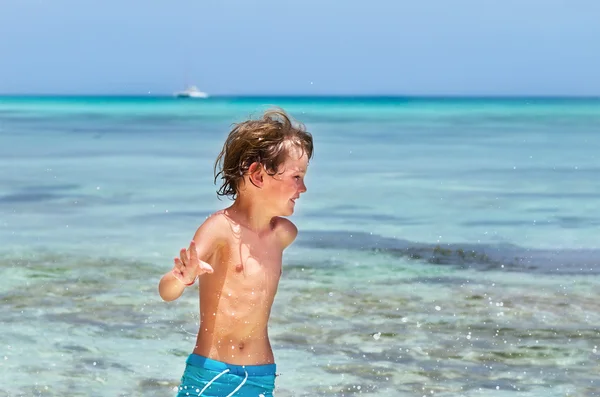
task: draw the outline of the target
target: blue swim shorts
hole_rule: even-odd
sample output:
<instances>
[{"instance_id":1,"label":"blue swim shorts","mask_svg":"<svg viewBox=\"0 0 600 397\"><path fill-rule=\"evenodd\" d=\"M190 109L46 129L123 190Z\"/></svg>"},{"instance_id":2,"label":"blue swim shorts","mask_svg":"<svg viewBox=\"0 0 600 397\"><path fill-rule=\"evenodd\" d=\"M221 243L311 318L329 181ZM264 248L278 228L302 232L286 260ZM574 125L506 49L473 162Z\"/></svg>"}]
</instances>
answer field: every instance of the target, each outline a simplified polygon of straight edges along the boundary
<instances>
[{"instance_id":1,"label":"blue swim shorts","mask_svg":"<svg viewBox=\"0 0 600 397\"><path fill-rule=\"evenodd\" d=\"M256 365L234 365L214 360L192 353L187 359L185 368L178 391L177 397L187 397L191 396L198 397L272 397L275 385L275 378L276 364Z\"/></svg>"}]
</instances>

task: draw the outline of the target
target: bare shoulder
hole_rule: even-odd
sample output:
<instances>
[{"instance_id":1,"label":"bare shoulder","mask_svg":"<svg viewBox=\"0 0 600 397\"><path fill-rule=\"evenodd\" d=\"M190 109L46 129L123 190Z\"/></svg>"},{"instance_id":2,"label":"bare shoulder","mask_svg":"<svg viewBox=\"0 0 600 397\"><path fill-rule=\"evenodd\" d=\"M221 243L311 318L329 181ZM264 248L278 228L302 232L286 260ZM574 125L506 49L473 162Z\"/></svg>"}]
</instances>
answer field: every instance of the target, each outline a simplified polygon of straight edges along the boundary
<instances>
[{"instance_id":1,"label":"bare shoulder","mask_svg":"<svg viewBox=\"0 0 600 397\"><path fill-rule=\"evenodd\" d=\"M198 228L195 233L194 237L197 247L203 247L202 251L207 254L213 252L217 248L226 244L230 229L229 223L222 211L218 211L218 212L211 214Z\"/></svg>"},{"instance_id":2,"label":"bare shoulder","mask_svg":"<svg viewBox=\"0 0 600 397\"><path fill-rule=\"evenodd\" d=\"M280 217L276 217L274 220L274 229L276 233L280 238L284 248L288 247L296 238L298 233L298 229L289 219Z\"/></svg>"}]
</instances>

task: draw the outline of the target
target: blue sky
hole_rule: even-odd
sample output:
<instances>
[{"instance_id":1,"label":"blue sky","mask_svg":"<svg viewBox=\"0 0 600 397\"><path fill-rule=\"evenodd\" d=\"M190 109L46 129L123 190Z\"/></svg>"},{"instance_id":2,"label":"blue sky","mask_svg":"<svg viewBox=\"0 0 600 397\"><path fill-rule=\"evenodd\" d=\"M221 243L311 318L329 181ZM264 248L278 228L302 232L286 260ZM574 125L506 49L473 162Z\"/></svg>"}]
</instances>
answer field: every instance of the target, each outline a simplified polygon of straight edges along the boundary
<instances>
[{"instance_id":1,"label":"blue sky","mask_svg":"<svg viewBox=\"0 0 600 397\"><path fill-rule=\"evenodd\" d=\"M368 0L278 0L118 0L0 0L0 93L87 94L130 94L143 93L170 94L191 82L212 94L231 95L264 94L343 95L349 94L424 95L600 95L600 0Z\"/></svg>"}]
</instances>

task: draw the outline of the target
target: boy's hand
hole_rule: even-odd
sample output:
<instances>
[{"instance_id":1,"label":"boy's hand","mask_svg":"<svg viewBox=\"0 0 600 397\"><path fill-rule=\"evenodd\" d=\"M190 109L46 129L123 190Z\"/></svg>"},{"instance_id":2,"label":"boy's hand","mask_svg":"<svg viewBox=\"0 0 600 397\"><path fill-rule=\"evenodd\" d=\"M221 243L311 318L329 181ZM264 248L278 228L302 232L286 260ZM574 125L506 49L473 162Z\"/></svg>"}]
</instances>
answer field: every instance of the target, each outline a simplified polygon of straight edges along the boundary
<instances>
[{"instance_id":1,"label":"boy's hand","mask_svg":"<svg viewBox=\"0 0 600 397\"><path fill-rule=\"evenodd\" d=\"M199 259L197 249L194 241L192 240L188 249L182 248L180 251L180 257L174 259L175 266L172 272L175 277L181 282L187 286L193 285L197 277L205 273L213 273L213 268L207 263Z\"/></svg>"}]
</instances>

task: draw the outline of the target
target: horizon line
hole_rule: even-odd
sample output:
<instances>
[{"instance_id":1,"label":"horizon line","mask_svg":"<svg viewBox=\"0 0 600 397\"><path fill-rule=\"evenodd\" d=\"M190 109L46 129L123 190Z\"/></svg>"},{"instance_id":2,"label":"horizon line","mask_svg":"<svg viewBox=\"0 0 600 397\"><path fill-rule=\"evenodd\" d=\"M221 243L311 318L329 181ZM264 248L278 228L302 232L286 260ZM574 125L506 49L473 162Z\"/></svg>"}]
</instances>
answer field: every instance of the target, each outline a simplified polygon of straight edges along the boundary
<instances>
[{"instance_id":1,"label":"horizon line","mask_svg":"<svg viewBox=\"0 0 600 397\"><path fill-rule=\"evenodd\" d=\"M365 94L219 94L211 95L207 98L196 99L198 100L223 99L239 99L284 98L295 99L299 98L346 99L460 99L600 99L600 94L581 95L569 94L384 94L369 93ZM189 98L178 98L174 95L170 94L114 93L63 93L59 94L41 93L0 93L0 98L114 98L146 98L150 99L157 98L171 98L184 100Z\"/></svg>"}]
</instances>

